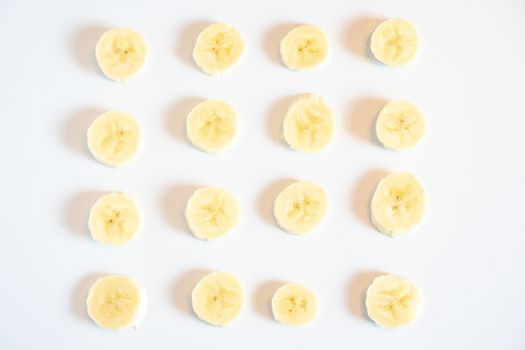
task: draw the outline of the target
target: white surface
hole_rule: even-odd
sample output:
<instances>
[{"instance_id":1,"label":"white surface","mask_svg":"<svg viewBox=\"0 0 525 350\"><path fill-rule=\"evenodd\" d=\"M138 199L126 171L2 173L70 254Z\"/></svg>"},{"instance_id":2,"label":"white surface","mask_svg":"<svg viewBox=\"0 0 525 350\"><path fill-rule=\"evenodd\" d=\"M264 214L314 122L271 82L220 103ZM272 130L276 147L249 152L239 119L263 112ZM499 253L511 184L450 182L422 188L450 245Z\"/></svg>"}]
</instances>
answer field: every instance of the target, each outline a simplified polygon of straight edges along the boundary
<instances>
[{"instance_id":1,"label":"white surface","mask_svg":"<svg viewBox=\"0 0 525 350\"><path fill-rule=\"evenodd\" d=\"M322 346L345 349L525 349L523 318L525 311L525 230L523 224L525 121L523 110L525 70L525 4L523 0L465 2L443 1L430 4L420 1L268 1L251 4L239 1L83 1L2 1L0 5L2 133L0 140L2 212L0 349L187 349L191 348L318 349ZM428 190L428 214L421 230L407 239L389 239L370 227L366 208L374 186L385 170L407 170L416 173ZM141 329L114 333L97 328L85 315L84 301L91 282L100 273L126 273L141 281L149 294L149 311ZM288 150L276 137L283 112L292 95L309 91L323 95L336 112L337 130L332 147L317 155L302 155ZM394 331L380 329L363 316L362 293L377 270L405 275L422 285L426 302L422 315L415 325ZM145 131L143 154L132 164L118 171L99 164L85 151L84 138L87 126L102 110L122 109L138 117ZM217 185L232 189L242 200L243 217L238 228L229 236L213 242L199 242L188 233L182 219L183 205L194 185ZM309 237L295 237L278 230L270 216L271 201L287 178L311 179L326 187L332 205L323 225ZM86 225L88 210L102 191L124 190L136 196L145 210L145 227L134 244L120 248L107 248L90 239ZM200 322L190 311L187 296L204 269L232 271L244 283L248 302L239 320L224 330ZM209 97L223 98L239 110L242 125L235 146L228 152L214 158L192 148L184 138L183 119L195 101ZM115 26L130 26L144 34L152 50L147 67L139 77L126 85L104 79L93 62L93 47L102 30ZM419 105L428 119L428 136L418 149L407 153L388 152L369 140L370 124L383 99L405 98ZM199 72L189 58L192 42L204 23L221 20L235 25L246 39L247 51L241 65L222 78L211 78ZM422 38L418 60L404 69L390 70L362 56L371 18L403 17L413 21ZM321 68L304 74L288 71L276 61L277 41L293 23L313 23L326 30L332 49L330 62ZM320 315L313 324L295 329L272 322L267 306L276 281L292 281L306 284L318 293Z\"/></svg>"}]
</instances>

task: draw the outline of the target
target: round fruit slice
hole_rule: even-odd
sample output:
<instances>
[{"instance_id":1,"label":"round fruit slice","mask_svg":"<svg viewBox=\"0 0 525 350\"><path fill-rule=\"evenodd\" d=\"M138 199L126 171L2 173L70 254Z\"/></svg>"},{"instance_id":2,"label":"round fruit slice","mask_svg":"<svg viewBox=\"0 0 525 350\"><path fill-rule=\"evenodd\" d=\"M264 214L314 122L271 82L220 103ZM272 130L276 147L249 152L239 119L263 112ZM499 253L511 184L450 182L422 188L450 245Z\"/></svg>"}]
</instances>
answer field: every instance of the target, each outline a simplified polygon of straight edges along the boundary
<instances>
[{"instance_id":1,"label":"round fruit slice","mask_svg":"<svg viewBox=\"0 0 525 350\"><path fill-rule=\"evenodd\" d=\"M371 215L372 221L379 231L392 237L403 236L411 232L421 224L425 211L425 194L421 185L412 174L404 172L390 174L382 179L379 183L376 189L371 202Z\"/></svg>"},{"instance_id":2,"label":"round fruit slice","mask_svg":"<svg viewBox=\"0 0 525 350\"><path fill-rule=\"evenodd\" d=\"M421 311L423 302L422 294L420 288L412 282L405 278L391 274L376 277L367 290L366 295L366 306L369 317L379 326L389 328L394 328L408 324L414 321L419 315Z\"/></svg>"},{"instance_id":3,"label":"round fruit slice","mask_svg":"<svg viewBox=\"0 0 525 350\"><path fill-rule=\"evenodd\" d=\"M328 145L332 138L334 130L334 120L332 112L329 106L318 96L311 94L306 94L296 99L289 107L284 119L283 126L283 134L286 141L293 150L310 153L319 151Z\"/></svg>"},{"instance_id":4,"label":"round fruit slice","mask_svg":"<svg viewBox=\"0 0 525 350\"><path fill-rule=\"evenodd\" d=\"M99 66L103 73L110 79L118 81L125 81L131 78L139 72L145 63L148 52L147 46L142 36L137 32L130 29L122 28L115 28L104 33L99 40L96 46L96 58Z\"/></svg>"},{"instance_id":5,"label":"round fruit slice","mask_svg":"<svg viewBox=\"0 0 525 350\"><path fill-rule=\"evenodd\" d=\"M390 66L401 66L413 60L416 54L419 44L419 40L415 29L410 22L402 19L391 19L381 23L372 34L370 48L373 54L378 61Z\"/></svg>"},{"instance_id":6,"label":"round fruit slice","mask_svg":"<svg viewBox=\"0 0 525 350\"><path fill-rule=\"evenodd\" d=\"M285 284L276 291L272 299L272 310L274 317L278 322L289 325L302 325L310 322L317 316L317 301L316 296L310 289L298 284Z\"/></svg>"},{"instance_id":7,"label":"round fruit slice","mask_svg":"<svg viewBox=\"0 0 525 350\"><path fill-rule=\"evenodd\" d=\"M101 115L92 123L87 132L87 141L88 147L93 156L99 161L107 165L115 167L124 165L134 158L137 154L140 148L142 138L140 125L132 116L124 112L110 111Z\"/></svg>"},{"instance_id":8,"label":"round fruit slice","mask_svg":"<svg viewBox=\"0 0 525 350\"><path fill-rule=\"evenodd\" d=\"M200 103L192 109L188 115L186 124L188 137L194 146L208 153L217 153L229 146L234 140L237 130L237 112L225 102L220 100L207 100Z\"/></svg>"},{"instance_id":9,"label":"round fruit slice","mask_svg":"<svg viewBox=\"0 0 525 350\"><path fill-rule=\"evenodd\" d=\"M202 320L210 324L218 326L225 326L238 317L243 307L244 301L244 297L242 287L236 278L231 274L224 272L213 272L202 278L193 289L192 294L192 307L197 316Z\"/></svg>"},{"instance_id":10,"label":"round fruit slice","mask_svg":"<svg viewBox=\"0 0 525 350\"><path fill-rule=\"evenodd\" d=\"M142 220L142 214L138 203L130 196L124 193L110 193L99 198L92 208L89 217L88 224L92 237L99 242L108 245L121 245L126 243L135 237L141 226Z\"/></svg>"},{"instance_id":11,"label":"round fruit slice","mask_svg":"<svg viewBox=\"0 0 525 350\"><path fill-rule=\"evenodd\" d=\"M403 100L395 100L387 103L380 112L376 122L376 133L379 140L385 147L394 150L401 150L410 149L420 142L424 135L426 127L425 120L422 113L415 105Z\"/></svg>"},{"instance_id":12,"label":"round fruit slice","mask_svg":"<svg viewBox=\"0 0 525 350\"><path fill-rule=\"evenodd\" d=\"M279 226L289 233L301 235L307 234L321 222L325 214L327 207L327 197L324 190L316 184L306 181L298 181L284 188L276 198L274 204L274 216Z\"/></svg>"},{"instance_id":13,"label":"round fruit slice","mask_svg":"<svg viewBox=\"0 0 525 350\"><path fill-rule=\"evenodd\" d=\"M98 279L89 291L87 302L87 310L88 314L94 321L98 325L103 328L116 330L133 327L137 327L145 316L147 307L147 300L145 291L137 282L126 276L113 275Z\"/></svg>"},{"instance_id":14,"label":"round fruit slice","mask_svg":"<svg viewBox=\"0 0 525 350\"><path fill-rule=\"evenodd\" d=\"M236 64L243 55L245 46L242 38L239 32L233 27L227 24L221 23L215 23L205 28L199 35L195 43L193 51L193 59L202 71L210 75L219 75Z\"/></svg>"},{"instance_id":15,"label":"round fruit slice","mask_svg":"<svg viewBox=\"0 0 525 350\"><path fill-rule=\"evenodd\" d=\"M235 196L223 189L207 187L196 190L187 203L185 214L186 220L191 231L195 237L204 240L208 240L220 237L230 232L237 223L239 219L240 210L238 201Z\"/></svg>"},{"instance_id":16,"label":"round fruit slice","mask_svg":"<svg viewBox=\"0 0 525 350\"><path fill-rule=\"evenodd\" d=\"M301 25L291 30L282 40L280 44L280 54L283 64L290 69L299 70L304 70L312 68L322 63L328 57L328 41L324 33L317 27L310 25Z\"/></svg>"}]
</instances>

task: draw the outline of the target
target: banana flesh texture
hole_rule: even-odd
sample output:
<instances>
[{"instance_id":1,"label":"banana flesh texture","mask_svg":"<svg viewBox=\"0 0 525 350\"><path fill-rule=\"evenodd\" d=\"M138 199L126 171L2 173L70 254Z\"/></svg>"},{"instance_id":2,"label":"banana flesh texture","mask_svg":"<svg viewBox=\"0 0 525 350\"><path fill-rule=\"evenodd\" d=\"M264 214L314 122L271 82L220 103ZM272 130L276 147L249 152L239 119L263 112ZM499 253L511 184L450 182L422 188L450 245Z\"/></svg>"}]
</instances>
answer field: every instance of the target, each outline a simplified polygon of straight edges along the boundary
<instances>
[{"instance_id":1,"label":"banana flesh texture","mask_svg":"<svg viewBox=\"0 0 525 350\"><path fill-rule=\"evenodd\" d=\"M194 146L203 151L210 153L217 153L231 145L237 132L237 114L235 110L225 102L220 100L207 100L200 103L191 110L187 117L186 126L188 137Z\"/></svg>"},{"instance_id":2,"label":"banana flesh texture","mask_svg":"<svg viewBox=\"0 0 525 350\"><path fill-rule=\"evenodd\" d=\"M306 324L314 320L317 314L317 302L316 295L309 289L301 285L292 283L281 286L275 293L271 301L274 318L279 322L284 324L293 326Z\"/></svg>"},{"instance_id":3,"label":"banana flesh texture","mask_svg":"<svg viewBox=\"0 0 525 350\"><path fill-rule=\"evenodd\" d=\"M376 277L367 290L366 295L366 306L369 317L379 326L389 328L396 328L413 322L419 315L421 311L423 302L422 294L420 288L408 279L392 274Z\"/></svg>"},{"instance_id":4,"label":"banana flesh texture","mask_svg":"<svg viewBox=\"0 0 525 350\"><path fill-rule=\"evenodd\" d=\"M93 206L90 212L88 223L89 229L93 238L99 242L108 245L122 245L134 238L140 229L142 222L142 215L141 210L137 202L130 196L124 193L110 193L101 197Z\"/></svg>"},{"instance_id":5,"label":"banana flesh texture","mask_svg":"<svg viewBox=\"0 0 525 350\"><path fill-rule=\"evenodd\" d=\"M378 116L376 123L376 134L379 140L386 148L394 150L404 150L412 148L419 143L425 134L426 126L425 120L421 111L414 105L407 101L401 100L395 100L389 102L383 107Z\"/></svg>"},{"instance_id":6,"label":"banana flesh texture","mask_svg":"<svg viewBox=\"0 0 525 350\"><path fill-rule=\"evenodd\" d=\"M199 68L205 73L211 75L219 75L237 64L243 55L245 47L244 42L239 32L233 27L227 24L221 23L215 23L205 28L199 35L195 43L193 51L193 58Z\"/></svg>"},{"instance_id":7,"label":"banana flesh texture","mask_svg":"<svg viewBox=\"0 0 525 350\"><path fill-rule=\"evenodd\" d=\"M324 148L331 142L334 130L334 119L332 111L322 98L313 94L306 94L296 99L289 107L285 116L283 123L283 137L292 149L302 152L310 153L317 152Z\"/></svg>"},{"instance_id":8,"label":"banana flesh texture","mask_svg":"<svg viewBox=\"0 0 525 350\"><path fill-rule=\"evenodd\" d=\"M371 36L370 47L371 51L377 60L389 66L400 66L409 63L414 59L418 49L419 41L416 30L410 22L402 19L391 19L381 23L375 30Z\"/></svg>"},{"instance_id":9,"label":"banana flesh texture","mask_svg":"<svg viewBox=\"0 0 525 350\"><path fill-rule=\"evenodd\" d=\"M147 307L147 300L145 290L135 281L127 276L111 275L97 280L94 285L90 288L87 300L87 310L88 314L96 324L103 328L115 330L133 327L137 327L145 316Z\"/></svg>"},{"instance_id":10,"label":"banana flesh texture","mask_svg":"<svg viewBox=\"0 0 525 350\"><path fill-rule=\"evenodd\" d=\"M328 55L328 41L324 33L317 27L310 25L302 25L290 30L280 43L280 52L281 60L286 67L295 70L306 70L314 67L325 61Z\"/></svg>"},{"instance_id":11,"label":"banana flesh texture","mask_svg":"<svg viewBox=\"0 0 525 350\"><path fill-rule=\"evenodd\" d=\"M231 231L238 222L240 214L240 207L237 198L229 192L223 189L207 187L196 190L188 201L185 212L186 221L191 231L195 237L204 240L211 240L222 236Z\"/></svg>"},{"instance_id":12,"label":"banana flesh texture","mask_svg":"<svg viewBox=\"0 0 525 350\"><path fill-rule=\"evenodd\" d=\"M141 34L133 30L125 28L114 28L104 33L99 40L96 46L95 53L98 64L104 75L110 79L117 81L127 81L138 73L145 64L148 52L147 44Z\"/></svg>"},{"instance_id":13,"label":"banana flesh texture","mask_svg":"<svg viewBox=\"0 0 525 350\"><path fill-rule=\"evenodd\" d=\"M242 287L236 278L229 273L223 272L214 272L202 278L193 289L192 294L192 307L197 316L202 320L210 324L217 326L226 326L238 317L244 305L244 295Z\"/></svg>"},{"instance_id":14,"label":"banana flesh texture","mask_svg":"<svg viewBox=\"0 0 525 350\"><path fill-rule=\"evenodd\" d=\"M298 181L284 188L276 198L274 202L274 216L279 226L286 231L293 234L304 235L308 233L316 227L324 218L327 207L327 197L325 192L320 186L308 181Z\"/></svg>"},{"instance_id":15,"label":"banana flesh texture","mask_svg":"<svg viewBox=\"0 0 525 350\"><path fill-rule=\"evenodd\" d=\"M140 149L142 138L141 128L137 121L130 115L126 113L117 111L110 111L101 115L92 123L87 132L87 141L88 147L95 159L109 166L116 167L123 166L133 159L138 153Z\"/></svg>"},{"instance_id":16,"label":"banana flesh texture","mask_svg":"<svg viewBox=\"0 0 525 350\"><path fill-rule=\"evenodd\" d=\"M414 175L405 172L391 174L382 179L379 183L376 189L371 202L371 218L373 223L379 231L386 235L393 237L404 236L409 234L421 224L426 208L426 198L423 188Z\"/></svg>"}]
</instances>

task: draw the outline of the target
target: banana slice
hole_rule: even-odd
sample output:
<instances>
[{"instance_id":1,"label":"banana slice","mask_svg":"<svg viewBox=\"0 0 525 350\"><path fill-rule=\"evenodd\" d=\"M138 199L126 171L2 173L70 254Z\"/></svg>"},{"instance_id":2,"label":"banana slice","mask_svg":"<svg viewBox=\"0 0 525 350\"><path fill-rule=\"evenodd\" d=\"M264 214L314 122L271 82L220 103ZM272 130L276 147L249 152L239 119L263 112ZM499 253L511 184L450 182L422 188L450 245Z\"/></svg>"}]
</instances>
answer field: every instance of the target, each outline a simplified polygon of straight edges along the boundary
<instances>
[{"instance_id":1,"label":"banana slice","mask_svg":"<svg viewBox=\"0 0 525 350\"><path fill-rule=\"evenodd\" d=\"M279 226L289 233L301 235L307 234L321 222L325 214L327 207L327 197L324 190L316 184L306 181L298 181L284 188L276 198L274 204L274 216Z\"/></svg>"},{"instance_id":2,"label":"banana slice","mask_svg":"<svg viewBox=\"0 0 525 350\"><path fill-rule=\"evenodd\" d=\"M99 66L103 73L110 79L118 81L125 81L131 78L139 72L143 66L146 60L148 52L148 48L141 34L130 29L122 28L115 28L104 33L99 40L96 46L96 58Z\"/></svg>"},{"instance_id":3,"label":"banana slice","mask_svg":"<svg viewBox=\"0 0 525 350\"><path fill-rule=\"evenodd\" d=\"M187 203L185 214L186 220L193 235L202 240L208 240L220 237L230 232L237 223L239 219L240 210L237 198L226 190L208 187L196 190Z\"/></svg>"},{"instance_id":4,"label":"banana slice","mask_svg":"<svg viewBox=\"0 0 525 350\"><path fill-rule=\"evenodd\" d=\"M313 94L306 94L296 99L289 107L285 116L283 124L283 135L286 141L292 149L303 152L316 152L322 149L328 145L332 139L334 128L334 120L332 112L329 106L324 102L322 98Z\"/></svg>"},{"instance_id":5,"label":"banana slice","mask_svg":"<svg viewBox=\"0 0 525 350\"><path fill-rule=\"evenodd\" d=\"M200 103L192 109L188 115L186 124L188 137L194 146L208 153L216 153L221 151L230 145L234 140L237 130L237 114L234 109L225 102L220 100L207 100Z\"/></svg>"},{"instance_id":6,"label":"banana slice","mask_svg":"<svg viewBox=\"0 0 525 350\"><path fill-rule=\"evenodd\" d=\"M137 328L145 316L147 307L147 300L144 288L132 279L125 276L114 275L101 278L90 288L87 300L87 310L88 314L96 324L103 328L116 330L133 327Z\"/></svg>"},{"instance_id":7,"label":"banana slice","mask_svg":"<svg viewBox=\"0 0 525 350\"><path fill-rule=\"evenodd\" d=\"M419 45L419 41L416 30L410 22L402 19L391 19L381 23L372 34L370 48L376 59L389 66L400 66L410 62L414 59Z\"/></svg>"},{"instance_id":8,"label":"banana slice","mask_svg":"<svg viewBox=\"0 0 525 350\"><path fill-rule=\"evenodd\" d=\"M425 194L421 185L412 174L404 172L390 174L382 179L379 183L376 189L371 202L371 217L372 221L379 231L392 237L404 236L407 235L420 225L425 212Z\"/></svg>"},{"instance_id":9,"label":"banana slice","mask_svg":"<svg viewBox=\"0 0 525 350\"><path fill-rule=\"evenodd\" d=\"M197 316L202 320L216 326L225 326L238 317L243 307L244 301L244 295L242 287L236 278L231 274L224 272L213 272L202 278L193 289L192 294L192 307Z\"/></svg>"},{"instance_id":10,"label":"banana slice","mask_svg":"<svg viewBox=\"0 0 525 350\"><path fill-rule=\"evenodd\" d=\"M88 223L89 229L93 238L101 243L109 245L121 245L126 243L135 237L141 226L142 220L142 215L141 210L137 202L130 196L124 193L110 193L101 197L93 206L90 212Z\"/></svg>"},{"instance_id":11,"label":"banana slice","mask_svg":"<svg viewBox=\"0 0 525 350\"><path fill-rule=\"evenodd\" d=\"M278 289L273 296L272 301L272 310L274 317L278 322L289 325L302 325L310 322L317 316L317 301L316 296L310 289L298 284L285 284Z\"/></svg>"},{"instance_id":12,"label":"banana slice","mask_svg":"<svg viewBox=\"0 0 525 350\"><path fill-rule=\"evenodd\" d=\"M310 25L301 25L291 30L287 34L282 40L280 44L280 54L283 64L290 69L299 70L304 70L312 68L322 63L328 57L328 41L324 33L317 27Z\"/></svg>"},{"instance_id":13,"label":"banana slice","mask_svg":"<svg viewBox=\"0 0 525 350\"><path fill-rule=\"evenodd\" d=\"M99 161L109 166L118 167L124 165L134 158L140 149L142 137L141 132L141 128L137 121L130 115L124 112L110 111L101 115L92 123L87 132L87 141L88 147L93 156Z\"/></svg>"},{"instance_id":14,"label":"banana slice","mask_svg":"<svg viewBox=\"0 0 525 350\"><path fill-rule=\"evenodd\" d=\"M199 35L195 43L193 51L193 59L202 71L210 75L219 75L238 63L244 52L245 45L239 32L233 27L227 24L221 23L215 23L205 28Z\"/></svg>"},{"instance_id":15,"label":"banana slice","mask_svg":"<svg viewBox=\"0 0 525 350\"><path fill-rule=\"evenodd\" d=\"M420 288L412 282L405 278L391 274L376 277L368 288L366 294L366 306L369 317L379 326L389 328L394 328L408 324L415 320L419 315L421 311L423 302L422 294Z\"/></svg>"},{"instance_id":16,"label":"banana slice","mask_svg":"<svg viewBox=\"0 0 525 350\"><path fill-rule=\"evenodd\" d=\"M425 120L422 113L415 105L403 100L395 100L389 102L383 107L378 116L376 123L376 133L379 140L385 147L394 150L403 150L411 148L420 142L424 135L426 127Z\"/></svg>"}]
</instances>

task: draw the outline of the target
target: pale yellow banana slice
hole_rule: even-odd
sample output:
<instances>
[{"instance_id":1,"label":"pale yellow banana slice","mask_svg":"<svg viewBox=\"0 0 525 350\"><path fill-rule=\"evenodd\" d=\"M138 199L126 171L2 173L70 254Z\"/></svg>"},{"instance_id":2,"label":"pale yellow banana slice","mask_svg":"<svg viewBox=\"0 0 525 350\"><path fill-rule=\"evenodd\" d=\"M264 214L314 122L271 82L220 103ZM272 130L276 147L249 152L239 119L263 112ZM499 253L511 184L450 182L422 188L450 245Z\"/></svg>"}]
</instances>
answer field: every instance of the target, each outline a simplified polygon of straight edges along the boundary
<instances>
[{"instance_id":1,"label":"pale yellow banana slice","mask_svg":"<svg viewBox=\"0 0 525 350\"><path fill-rule=\"evenodd\" d=\"M121 245L126 243L135 237L141 227L142 219L142 215L141 210L137 202L130 196L124 193L110 193L101 197L93 206L90 212L88 223L89 229L93 238L101 243L109 245Z\"/></svg>"},{"instance_id":2,"label":"pale yellow banana slice","mask_svg":"<svg viewBox=\"0 0 525 350\"><path fill-rule=\"evenodd\" d=\"M419 41L417 33L415 29L411 23L402 19L391 19L381 23L375 30L371 37L370 49L377 60L389 66L401 66L413 60L416 54L419 45Z\"/></svg>"},{"instance_id":3,"label":"pale yellow banana slice","mask_svg":"<svg viewBox=\"0 0 525 350\"><path fill-rule=\"evenodd\" d=\"M328 40L323 32L317 27L310 25L301 25L291 30L287 34L282 40L280 44L280 54L283 64L290 69L299 70L304 70L312 68L322 63L327 58L329 50Z\"/></svg>"},{"instance_id":4,"label":"pale yellow banana slice","mask_svg":"<svg viewBox=\"0 0 525 350\"><path fill-rule=\"evenodd\" d=\"M237 114L235 110L225 102L220 100L207 100L200 103L191 110L187 117L186 125L187 129L187 135L194 146L208 153L216 153L221 151L231 145L235 137L237 130Z\"/></svg>"},{"instance_id":5,"label":"pale yellow banana slice","mask_svg":"<svg viewBox=\"0 0 525 350\"><path fill-rule=\"evenodd\" d=\"M145 316L147 307L147 300L145 290L134 280L126 276L114 275L101 278L90 288L87 300L87 311L92 320L101 327L115 330L133 327L137 327Z\"/></svg>"},{"instance_id":6,"label":"pale yellow banana slice","mask_svg":"<svg viewBox=\"0 0 525 350\"><path fill-rule=\"evenodd\" d=\"M424 190L414 175L404 172L390 174L382 179L379 183L376 189L371 202L371 217L372 221L379 231L392 237L404 236L410 233L419 226L422 221L425 212L426 202Z\"/></svg>"},{"instance_id":7,"label":"pale yellow banana slice","mask_svg":"<svg viewBox=\"0 0 525 350\"><path fill-rule=\"evenodd\" d=\"M208 240L220 237L230 232L239 220L240 210L239 202L235 196L226 190L208 187L196 190L187 203L185 214L186 220L189 227L194 236L203 240Z\"/></svg>"},{"instance_id":8,"label":"pale yellow banana slice","mask_svg":"<svg viewBox=\"0 0 525 350\"><path fill-rule=\"evenodd\" d=\"M376 123L376 133L379 140L385 147L394 150L403 150L412 148L421 141L425 133L426 125L424 117L420 110L415 105L403 100L394 100L389 102L383 107L378 116Z\"/></svg>"},{"instance_id":9,"label":"pale yellow banana slice","mask_svg":"<svg viewBox=\"0 0 525 350\"><path fill-rule=\"evenodd\" d=\"M298 181L284 188L275 199L274 204L273 212L278 225L286 231L293 234L303 235L308 233L318 225L324 217L327 207L327 197L325 191L320 187L312 182L304 181Z\"/></svg>"},{"instance_id":10,"label":"pale yellow banana slice","mask_svg":"<svg viewBox=\"0 0 525 350\"><path fill-rule=\"evenodd\" d=\"M423 302L422 294L420 288L412 282L405 278L391 274L376 277L368 288L366 294L366 306L369 317L379 326L389 328L396 328L413 322L419 315L421 311Z\"/></svg>"},{"instance_id":11,"label":"pale yellow banana slice","mask_svg":"<svg viewBox=\"0 0 525 350\"><path fill-rule=\"evenodd\" d=\"M236 278L231 274L224 272L213 272L202 278L193 289L192 294L192 307L197 316L202 320L210 324L217 326L226 326L238 317L244 305L244 295L242 287Z\"/></svg>"},{"instance_id":12,"label":"pale yellow banana slice","mask_svg":"<svg viewBox=\"0 0 525 350\"><path fill-rule=\"evenodd\" d=\"M109 166L118 167L126 164L136 156L140 149L142 138L141 128L137 121L130 115L124 112L110 111L101 115L92 123L87 132L87 141L88 147L93 156L99 161Z\"/></svg>"},{"instance_id":13,"label":"pale yellow banana slice","mask_svg":"<svg viewBox=\"0 0 525 350\"><path fill-rule=\"evenodd\" d=\"M285 284L278 289L273 296L271 304L274 317L278 322L288 325L293 325L293 326L306 324L314 320L317 314L317 302L316 295L309 289L301 285L300 284Z\"/></svg>"},{"instance_id":14,"label":"pale yellow banana slice","mask_svg":"<svg viewBox=\"0 0 525 350\"><path fill-rule=\"evenodd\" d=\"M195 43L193 51L193 59L202 71L210 75L219 75L238 63L244 52L245 46L242 38L239 32L233 27L227 24L221 23L215 23L205 28L199 35Z\"/></svg>"},{"instance_id":15,"label":"pale yellow banana slice","mask_svg":"<svg viewBox=\"0 0 525 350\"><path fill-rule=\"evenodd\" d=\"M289 107L286 113L283 123L283 134L284 138L291 148L298 151L310 153L319 151L328 145L332 139L334 128L334 120L332 112L329 106L324 102L322 98L313 94L305 94L296 99Z\"/></svg>"},{"instance_id":16,"label":"pale yellow banana slice","mask_svg":"<svg viewBox=\"0 0 525 350\"><path fill-rule=\"evenodd\" d=\"M148 48L141 34L130 29L122 28L115 28L104 33L99 40L96 46L96 58L99 66L103 73L110 79L118 81L125 81L131 78L139 72L143 66L146 60L148 52Z\"/></svg>"}]
</instances>

